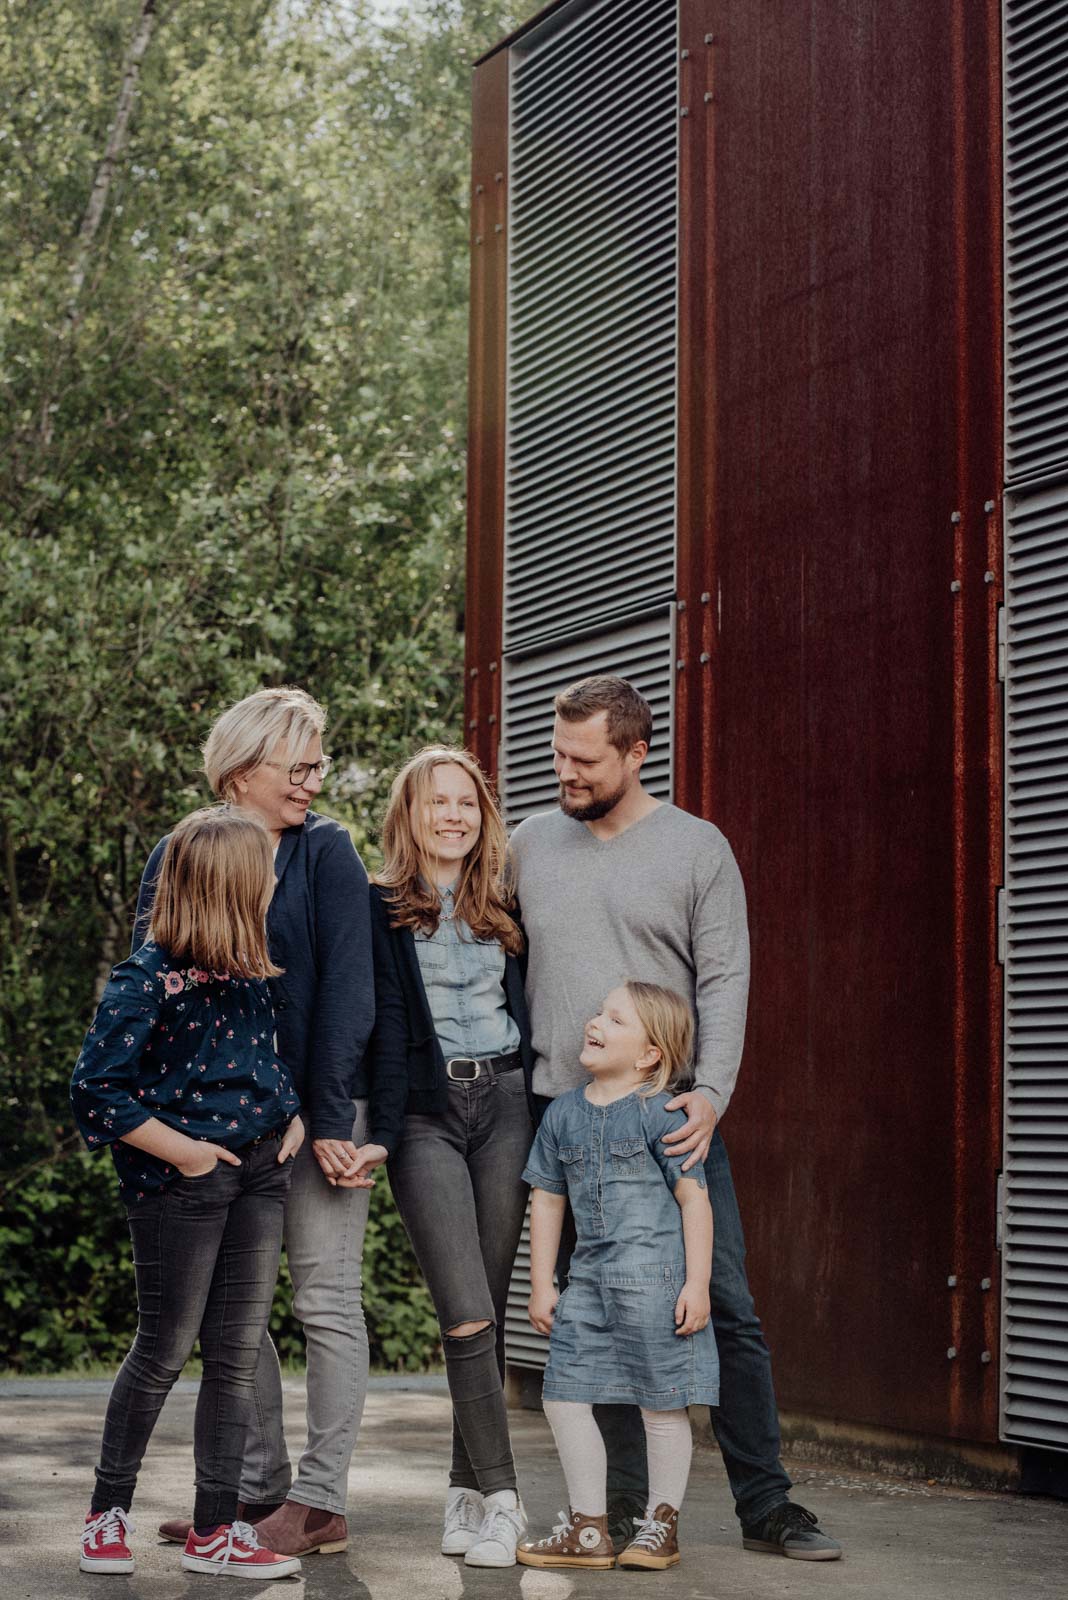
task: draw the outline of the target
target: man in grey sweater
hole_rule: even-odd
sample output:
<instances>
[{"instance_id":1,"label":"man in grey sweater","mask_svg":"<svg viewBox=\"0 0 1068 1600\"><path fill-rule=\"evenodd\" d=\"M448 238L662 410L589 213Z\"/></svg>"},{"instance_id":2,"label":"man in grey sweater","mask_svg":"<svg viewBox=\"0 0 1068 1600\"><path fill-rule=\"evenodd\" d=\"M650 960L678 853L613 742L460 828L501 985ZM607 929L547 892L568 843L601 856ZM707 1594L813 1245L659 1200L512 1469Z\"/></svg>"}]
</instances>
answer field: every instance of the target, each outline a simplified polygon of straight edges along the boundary
<instances>
[{"instance_id":1,"label":"man in grey sweater","mask_svg":"<svg viewBox=\"0 0 1068 1600\"><path fill-rule=\"evenodd\" d=\"M529 949L527 992L535 1057L533 1088L543 1104L586 1080L579 1058L585 1022L599 1010L604 995L626 977L665 984L691 999L697 1024L694 1087L670 1103L685 1110L687 1122L669 1139L690 1165L703 1161L716 1226L710 1301L721 1363L721 1404L711 1412L747 1547L805 1560L835 1560L842 1547L819 1529L815 1516L786 1497L791 1484L780 1462L779 1426L769 1356L746 1280L742 1229L726 1151L719 1129L737 1077L744 1039L749 973L748 937L743 882L728 842L716 827L652 796L641 785L641 770L652 736L652 711L637 690L623 679L596 675L557 694L553 744L560 810L527 818L511 837L510 858ZM634 1407L596 1407L609 1458L610 1523L616 1536L631 1535L630 1517L645 1515L647 1483L643 1426ZM558 1274L565 1277L574 1233L562 1251Z\"/></svg>"}]
</instances>

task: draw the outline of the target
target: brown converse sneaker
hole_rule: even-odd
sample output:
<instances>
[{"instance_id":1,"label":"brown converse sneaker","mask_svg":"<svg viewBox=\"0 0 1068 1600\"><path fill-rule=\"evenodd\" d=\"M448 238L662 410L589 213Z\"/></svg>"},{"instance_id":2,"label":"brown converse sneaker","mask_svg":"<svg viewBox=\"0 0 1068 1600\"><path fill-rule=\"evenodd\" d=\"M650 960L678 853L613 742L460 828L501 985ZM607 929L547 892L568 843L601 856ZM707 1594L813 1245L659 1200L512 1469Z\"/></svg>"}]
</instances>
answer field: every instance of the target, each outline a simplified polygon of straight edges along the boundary
<instances>
[{"instance_id":1,"label":"brown converse sneaker","mask_svg":"<svg viewBox=\"0 0 1068 1600\"><path fill-rule=\"evenodd\" d=\"M662 1502L654 1511L643 1518L634 1518L637 1532L617 1558L617 1565L622 1568L636 1568L658 1570L672 1566L680 1561L677 1539L678 1510Z\"/></svg>"},{"instance_id":2,"label":"brown converse sneaker","mask_svg":"<svg viewBox=\"0 0 1068 1600\"><path fill-rule=\"evenodd\" d=\"M586 1568L601 1569L612 1568L616 1561L608 1532L606 1515L591 1517L572 1511L566 1515L562 1511L558 1513L560 1519L549 1536L539 1540L526 1539L518 1545L516 1559L520 1565L544 1568Z\"/></svg>"}]
</instances>

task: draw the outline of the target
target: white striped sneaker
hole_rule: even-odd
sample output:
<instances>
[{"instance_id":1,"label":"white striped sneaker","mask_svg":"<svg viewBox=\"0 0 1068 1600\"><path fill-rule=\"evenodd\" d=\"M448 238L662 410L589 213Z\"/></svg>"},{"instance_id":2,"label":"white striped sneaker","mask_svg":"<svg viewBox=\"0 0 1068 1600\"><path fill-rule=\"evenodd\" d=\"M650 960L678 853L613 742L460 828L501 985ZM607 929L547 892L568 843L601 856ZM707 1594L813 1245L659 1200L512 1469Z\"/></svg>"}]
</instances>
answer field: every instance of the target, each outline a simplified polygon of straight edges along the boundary
<instances>
[{"instance_id":1,"label":"white striped sneaker","mask_svg":"<svg viewBox=\"0 0 1068 1600\"><path fill-rule=\"evenodd\" d=\"M255 1529L246 1522L236 1521L229 1525L221 1525L202 1538L191 1527L181 1559L183 1570L219 1575L232 1575L263 1581L279 1578L300 1572L302 1563L295 1557L280 1555L261 1546Z\"/></svg>"}]
</instances>

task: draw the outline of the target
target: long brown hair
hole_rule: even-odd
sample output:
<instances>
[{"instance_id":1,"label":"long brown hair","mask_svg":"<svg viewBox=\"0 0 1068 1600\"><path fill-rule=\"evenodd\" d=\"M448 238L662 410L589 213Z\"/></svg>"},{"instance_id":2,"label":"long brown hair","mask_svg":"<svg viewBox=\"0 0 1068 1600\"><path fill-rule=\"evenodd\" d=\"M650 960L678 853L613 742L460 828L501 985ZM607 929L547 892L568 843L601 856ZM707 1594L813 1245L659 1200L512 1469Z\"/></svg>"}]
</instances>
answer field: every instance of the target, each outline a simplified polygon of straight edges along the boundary
<instances>
[{"instance_id":1,"label":"long brown hair","mask_svg":"<svg viewBox=\"0 0 1068 1600\"><path fill-rule=\"evenodd\" d=\"M270 960L266 939L265 918L274 884L272 851L267 831L256 818L224 806L203 808L179 821L166 844L154 899L149 936L164 948L176 963L192 965L212 973L260 980L278 975L282 970Z\"/></svg>"},{"instance_id":2,"label":"long brown hair","mask_svg":"<svg viewBox=\"0 0 1068 1600\"><path fill-rule=\"evenodd\" d=\"M455 916L466 923L477 940L496 940L512 955L522 951L522 935L509 913L513 900L505 880L506 833L496 801L482 768L470 753L459 747L431 746L418 751L394 778L382 831L383 867L372 880L389 891L390 920L393 926L435 932L440 922L441 904L437 887L424 881L420 849L412 829L411 810L413 803L420 818L431 801L435 769L444 765L457 765L472 779L476 789L482 824L477 842L463 862L454 901Z\"/></svg>"}]
</instances>

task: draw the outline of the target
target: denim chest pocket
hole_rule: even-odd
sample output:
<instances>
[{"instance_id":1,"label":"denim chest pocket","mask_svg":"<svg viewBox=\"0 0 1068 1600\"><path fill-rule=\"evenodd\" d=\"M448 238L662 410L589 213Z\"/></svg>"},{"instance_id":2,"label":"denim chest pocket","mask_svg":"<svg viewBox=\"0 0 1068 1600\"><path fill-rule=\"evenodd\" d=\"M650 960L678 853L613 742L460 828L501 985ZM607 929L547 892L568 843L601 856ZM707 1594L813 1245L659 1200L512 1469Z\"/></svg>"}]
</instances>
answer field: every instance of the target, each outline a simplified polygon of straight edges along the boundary
<instances>
[{"instance_id":1,"label":"denim chest pocket","mask_svg":"<svg viewBox=\"0 0 1068 1600\"><path fill-rule=\"evenodd\" d=\"M610 1140L608 1148L609 1158L608 1169L611 1177L627 1180L632 1179L640 1179L645 1176L647 1165L647 1148L644 1139Z\"/></svg>"},{"instance_id":2,"label":"denim chest pocket","mask_svg":"<svg viewBox=\"0 0 1068 1600\"><path fill-rule=\"evenodd\" d=\"M418 961L421 970L429 970L435 973L446 967L448 956L444 942L438 940L424 939L417 936L416 942Z\"/></svg>"},{"instance_id":3,"label":"denim chest pocket","mask_svg":"<svg viewBox=\"0 0 1068 1600\"><path fill-rule=\"evenodd\" d=\"M565 1178L576 1183L581 1183L584 1171L584 1148L580 1146L568 1146L559 1148L559 1157L564 1169Z\"/></svg>"}]
</instances>

